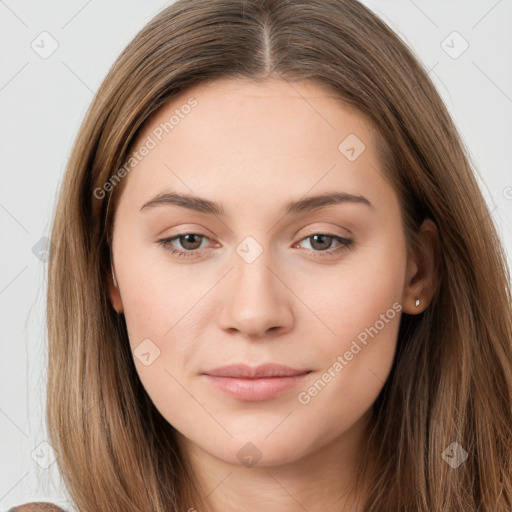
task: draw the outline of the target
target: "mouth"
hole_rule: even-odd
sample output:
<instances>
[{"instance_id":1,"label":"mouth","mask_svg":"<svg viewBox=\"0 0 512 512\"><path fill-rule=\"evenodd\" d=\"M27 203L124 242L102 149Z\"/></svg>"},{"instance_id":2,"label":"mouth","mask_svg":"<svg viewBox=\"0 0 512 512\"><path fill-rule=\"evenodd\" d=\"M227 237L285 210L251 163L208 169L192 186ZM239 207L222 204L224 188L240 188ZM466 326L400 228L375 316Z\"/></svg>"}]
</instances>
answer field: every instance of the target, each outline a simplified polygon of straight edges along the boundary
<instances>
[{"instance_id":1,"label":"mouth","mask_svg":"<svg viewBox=\"0 0 512 512\"><path fill-rule=\"evenodd\" d=\"M206 371L202 374L213 387L237 399L247 401L262 401L272 399L299 384L312 371L292 368L284 365L270 363L255 367L239 364L225 366Z\"/></svg>"}]
</instances>

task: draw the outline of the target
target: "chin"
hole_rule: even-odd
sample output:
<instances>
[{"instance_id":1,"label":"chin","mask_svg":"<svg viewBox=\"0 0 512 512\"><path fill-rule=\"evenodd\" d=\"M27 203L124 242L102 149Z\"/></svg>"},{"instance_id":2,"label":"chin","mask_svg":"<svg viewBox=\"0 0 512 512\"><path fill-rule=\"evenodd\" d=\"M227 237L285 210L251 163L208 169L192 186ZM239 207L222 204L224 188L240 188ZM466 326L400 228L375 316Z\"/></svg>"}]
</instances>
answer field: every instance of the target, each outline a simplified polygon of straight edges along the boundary
<instances>
[{"instance_id":1,"label":"chin","mask_svg":"<svg viewBox=\"0 0 512 512\"><path fill-rule=\"evenodd\" d=\"M294 462L311 452L315 447L304 444L304 437L297 432L297 436L284 435L285 441L279 436L268 435L268 429L263 432L253 431L242 436L236 436L232 439L222 441L218 439L202 440L198 443L194 441L203 450L227 464L237 466L250 468L255 467L274 467Z\"/></svg>"}]
</instances>

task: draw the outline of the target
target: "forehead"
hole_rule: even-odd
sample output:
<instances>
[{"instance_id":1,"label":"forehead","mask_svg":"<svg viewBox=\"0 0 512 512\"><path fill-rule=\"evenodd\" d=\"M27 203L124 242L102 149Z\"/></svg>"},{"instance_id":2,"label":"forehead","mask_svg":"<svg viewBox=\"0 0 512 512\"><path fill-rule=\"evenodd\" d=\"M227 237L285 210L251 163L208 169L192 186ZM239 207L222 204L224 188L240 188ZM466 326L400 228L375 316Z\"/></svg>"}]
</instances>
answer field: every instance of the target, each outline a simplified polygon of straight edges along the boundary
<instances>
[{"instance_id":1,"label":"forehead","mask_svg":"<svg viewBox=\"0 0 512 512\"><path fill-rule=\"evenodd\" d=\"M235 140L240 143L245 138L250 137L251 142L267 142L265 146L255 148L260 154L268 148L274 152L290 140L305 142L307 138L317 146L321 137L325 145L332 143L336 149L340 138L348 128L355 130L360 138L371 143L375 134L371 122L353 107L345 103L330 90L313 81L290 82L274 79L268 79L260 82L229 78L202 83L188 89L165 104L146 124L139 141L161 126L171 121L173 139L197 136L197 140L204 143L206 138L224 146ZM188 106L192 99L196 105L192 108Z\"/></svg>"},{"instance_id":2,"label":"forehead","mask_svg":"<svg viewBox=\"0 0 512 512\"><path fill-rule=\"evenodd\" d=\"M165 187L205 196L229 197L231 192L235 201L242 202L258 196L265 197L279 191L288 193L282 200L303 195L310 189L315 188L315 192L335 188L354 193L362 184L366 188L379 184L380 166L376 145L378 134L369 121L353 108L349 108L328 89L314 82L308 81L290 83L279 80L267 80L260 82L236 79L223 79L197 85L188 89L165 104L146 124L134 146L134 150L143 147L151 139L151 149L130 173L129 180L133 195L140 196L159 192Z\"/></svg>"}]
</instances>

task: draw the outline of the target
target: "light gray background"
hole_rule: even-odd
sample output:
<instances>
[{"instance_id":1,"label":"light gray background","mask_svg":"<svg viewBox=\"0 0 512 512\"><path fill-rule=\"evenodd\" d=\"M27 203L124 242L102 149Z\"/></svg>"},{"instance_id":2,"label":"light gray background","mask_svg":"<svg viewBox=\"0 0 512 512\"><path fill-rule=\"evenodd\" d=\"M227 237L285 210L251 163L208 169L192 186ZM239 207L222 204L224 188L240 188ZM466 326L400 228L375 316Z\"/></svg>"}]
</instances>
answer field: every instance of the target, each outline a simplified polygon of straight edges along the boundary
<instances>
[{"instance_id":1,"label":"light gray background","mask_svg":"<svg viewBox=\"0 0 512 512\"><path fill-rule=\"evenodd\" d=\"M110 0L35 1L0 0L0 40L2 44L0 74L0 221L2 256L0 268L0 511L27 501L48 500L67 507L65 491L60 484L56 464L51 464L53 453L44 443L47 437L44 421L46 371L45 306L46 263L34 254L33 247L49 234L51 217L61 177L80 123L94 94L114 60L139 29L170 1ZM430 72L458 127L469 150L485 196L506 246L510 263L512 248L512 0L365 0L413 49ZM58 49L45 60L30 45L35 40L41 46L40 33L47 30L58 43ZM452 34L456 30L470 46L459 58L452 58L443 48L458 54L464 42Z\"/></svg>"}]
</instances>

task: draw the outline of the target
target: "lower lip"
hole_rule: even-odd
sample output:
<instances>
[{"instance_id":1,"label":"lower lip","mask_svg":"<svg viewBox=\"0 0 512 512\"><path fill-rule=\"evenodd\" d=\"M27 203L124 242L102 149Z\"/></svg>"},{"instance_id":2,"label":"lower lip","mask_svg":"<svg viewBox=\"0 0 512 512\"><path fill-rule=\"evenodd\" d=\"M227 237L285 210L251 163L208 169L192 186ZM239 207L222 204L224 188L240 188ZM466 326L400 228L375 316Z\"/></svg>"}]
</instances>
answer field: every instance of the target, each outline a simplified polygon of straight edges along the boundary
<instances>
[{"instance_id":1,"label":"lower lip","mask_svg":"<svg viewBox=\"0 0 512 512\"><path fill-rule=\"evenodd\" d=\"M205 375L211 384L218 389L238 399L248 401L261 401L270 399L275 397L287 390L292 388L302 381L309 373L283 377L255 378L255 379L224 377Z\"/></svg>"}]
</instances>

